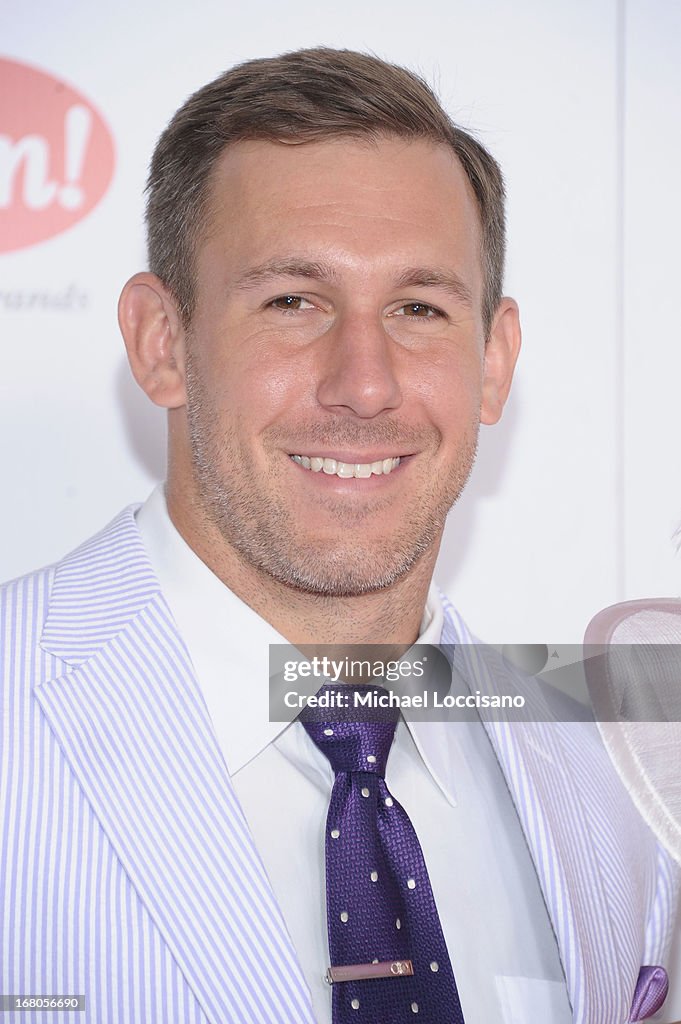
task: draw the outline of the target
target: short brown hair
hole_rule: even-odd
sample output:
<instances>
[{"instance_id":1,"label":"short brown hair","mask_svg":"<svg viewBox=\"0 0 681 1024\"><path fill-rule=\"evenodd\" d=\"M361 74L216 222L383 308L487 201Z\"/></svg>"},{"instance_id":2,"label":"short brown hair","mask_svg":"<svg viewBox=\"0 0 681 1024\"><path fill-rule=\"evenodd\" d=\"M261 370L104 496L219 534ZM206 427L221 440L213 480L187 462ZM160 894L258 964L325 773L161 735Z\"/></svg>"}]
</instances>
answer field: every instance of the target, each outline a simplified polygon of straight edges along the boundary
<instances>
[{"instance_id":1,"label":"short brown hair","mask_svg":"<svg viewBox=\"0 0 681 1024\"><path fill-rule=\"evenodd\" d=\"M212 170L224 147L237 141L260 140L304 143L342 136L376 139L386 135L447 145L457 154L477 199L482 230L483 318L486 334L502 295L505 246L504 188L501 172L495 160L479 142L450 119L425 81L409 70L360 52L319 47L295 51L276 57L255 59L235 66L193 94L176 113L160 138L153 154L147 186L148 197L146 213L149 265L174 295L185 323L189 325L194 307L194 250L205 222Z\"/></svg>"}]
</instances>

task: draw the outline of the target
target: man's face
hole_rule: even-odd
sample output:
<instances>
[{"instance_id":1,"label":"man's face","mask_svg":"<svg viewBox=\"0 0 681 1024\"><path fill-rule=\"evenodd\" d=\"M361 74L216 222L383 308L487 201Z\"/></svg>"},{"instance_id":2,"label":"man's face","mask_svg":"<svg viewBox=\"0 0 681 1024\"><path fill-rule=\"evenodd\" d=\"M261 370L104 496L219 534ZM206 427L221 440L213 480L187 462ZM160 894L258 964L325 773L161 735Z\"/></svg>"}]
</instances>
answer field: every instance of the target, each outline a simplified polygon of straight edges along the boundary
<instances>
[{"instance_id":1,"label":"man's face","mask_svg":"<svg viewBox=\"0 0 681 1024\"><path fill-rule=\"evenodd\" d=\"M304 591L337 596L370 592L394 584L427 552L436 553L447 513L468 479L476 448L485 374L479 222L475 201L457 159L444 147L387 138L375 143L342 139L301 145L255 142L234 144L223 153L212 182L209 224L196 255L196 306L186 350L187 410L192 483L202 509L232 548L261 572Z\"/></svg>"}]
</instances>

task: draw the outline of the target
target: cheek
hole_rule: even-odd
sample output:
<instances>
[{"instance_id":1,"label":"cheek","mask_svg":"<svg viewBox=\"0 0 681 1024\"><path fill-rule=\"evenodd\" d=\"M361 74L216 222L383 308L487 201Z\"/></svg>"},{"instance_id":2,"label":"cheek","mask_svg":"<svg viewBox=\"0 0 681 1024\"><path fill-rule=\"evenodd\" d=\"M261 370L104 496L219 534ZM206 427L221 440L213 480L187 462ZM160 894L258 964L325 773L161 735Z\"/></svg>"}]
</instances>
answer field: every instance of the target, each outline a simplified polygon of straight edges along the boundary
<instances>
[{"instance_id":1,"label":"cheek","mask_svg":"<svg viewBox=\"0 0 681 1024\"><path fill-rule=\"evenodd\" d=\"M303 354L279 353L275 346L268 347L241 345L230 350L218 350L212 358L206 360L202 369L208 386L214 397L214 406L219 416L230 418L249 425L253 431L266 428L291 409L299 409L308 404L312 379L311 370Z\"/></svg>"},{"instance_id":2,"label":"cheek","mask_svg":"<svg viewBox=\"0 0 681 1024\"><path fill-rule=\"evenodd\" d=\"M433 363L421 366L420 371L412 376L412 393L423 406L435 423L442 428L454 424L466 424L476 421L479 416L482 397L482 382L483 378L482 361L476 354L471 352L456 358L442 358Z\"/></svg>"}]
</instances>

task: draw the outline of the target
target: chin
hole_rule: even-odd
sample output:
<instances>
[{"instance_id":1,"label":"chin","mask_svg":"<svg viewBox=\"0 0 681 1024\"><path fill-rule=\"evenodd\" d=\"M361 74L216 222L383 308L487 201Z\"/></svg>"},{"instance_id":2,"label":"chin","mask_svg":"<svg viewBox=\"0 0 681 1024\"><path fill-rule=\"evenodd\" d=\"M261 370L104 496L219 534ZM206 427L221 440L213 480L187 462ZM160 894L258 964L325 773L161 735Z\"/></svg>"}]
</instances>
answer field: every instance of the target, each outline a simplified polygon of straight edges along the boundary
<instances>
[{"instance_id":1,"label":"chin","mask_svg":"<svg viewBox=\"0 0 681 1024\"><path fill-rule=\"evenodd\" d=\"M374 548L359 553L355 547L351 553L336 549L331 553L309 552L304 560L283 553L278 559L269 558L261 568L273 578L299 593L312 594L322 597L357 597L382 591L391 587L408 574L425 550L419 547L406 551L395 551L391 559L377 560Z\"/></svg>"}]
</instances>

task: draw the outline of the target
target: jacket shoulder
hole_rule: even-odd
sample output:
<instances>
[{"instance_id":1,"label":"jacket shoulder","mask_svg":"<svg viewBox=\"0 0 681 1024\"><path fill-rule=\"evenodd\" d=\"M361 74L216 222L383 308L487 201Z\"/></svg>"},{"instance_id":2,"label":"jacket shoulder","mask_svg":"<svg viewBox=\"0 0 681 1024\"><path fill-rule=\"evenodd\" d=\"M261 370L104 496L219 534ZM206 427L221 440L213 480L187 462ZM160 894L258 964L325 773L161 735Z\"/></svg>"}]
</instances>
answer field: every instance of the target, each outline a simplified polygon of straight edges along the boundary
<instances>
[{"instance_id":1,"label":"jacket shoulder","mask_svg":"<svg viewBox=\"0 0 681 1024\"><path fill-rule=\"evenodd\" d=\"M134 524L134 512L138 506L130 506L122 511L114 520L55 563L28 573L0 585L0 676L15 683L19 677L37 679L56 668L50 661L50 650L59 658L60 652L49 647L43 652L39 644L46 636L54 615L58 617L58 628L71 621L76 634L83 633L97 601L97 590L113 588L129 562L135 568L144 563L142 544ZM124 589L125 581L118 588Z\"/></svg>"},{"instance_id":2,"label":"jacket shoulder","mask_svg":"<svg viewBox=\"0 0 681 1024\"><path fill-rule=\"evenodd\" d=\"M0 620L2 627L0 635L5 639L0 648L4 651L7 644L7 635L16 632L26 633L30 624L40 619L39 611L47 605L59 563L53 563L0 584Z\"/></svg>"},{"instance_id":3,"label":"jacket shoulder","mask_svg":"<svg viewBox=\"0 0 681 1024\"><path fill-rule=\"evenodd\" d=\"M36 655L47 614L50 595L58 565L54 564L29 573L0 585L0 684L4 689L15 682L36 664Z\"/></svg>"}]
</instances>

